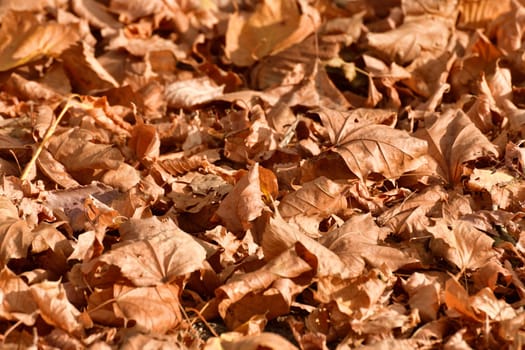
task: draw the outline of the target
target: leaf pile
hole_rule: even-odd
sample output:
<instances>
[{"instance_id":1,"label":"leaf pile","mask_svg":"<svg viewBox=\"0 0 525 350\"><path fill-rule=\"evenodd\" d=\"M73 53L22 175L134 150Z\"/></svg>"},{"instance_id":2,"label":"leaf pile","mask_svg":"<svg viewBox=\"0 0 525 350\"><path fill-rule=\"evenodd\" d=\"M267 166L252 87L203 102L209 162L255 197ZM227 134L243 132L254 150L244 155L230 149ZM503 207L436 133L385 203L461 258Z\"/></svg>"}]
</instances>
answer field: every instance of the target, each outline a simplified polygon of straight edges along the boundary
<instances>
[{"instance_id":1,"label":"leaf pile","mask_svg":"<svg viewBox=\"0 0 525 350\"><path fill-rule=\"evenodd\" d=\"M521 1L436 1L430 0L346 1L308 0L210 1L35 0L0 2L0 338L3 348L122 349L250 349L521 348L525 342L525 148L525 63L524 58L525 8Z\"/></svg>"}]
</instances>

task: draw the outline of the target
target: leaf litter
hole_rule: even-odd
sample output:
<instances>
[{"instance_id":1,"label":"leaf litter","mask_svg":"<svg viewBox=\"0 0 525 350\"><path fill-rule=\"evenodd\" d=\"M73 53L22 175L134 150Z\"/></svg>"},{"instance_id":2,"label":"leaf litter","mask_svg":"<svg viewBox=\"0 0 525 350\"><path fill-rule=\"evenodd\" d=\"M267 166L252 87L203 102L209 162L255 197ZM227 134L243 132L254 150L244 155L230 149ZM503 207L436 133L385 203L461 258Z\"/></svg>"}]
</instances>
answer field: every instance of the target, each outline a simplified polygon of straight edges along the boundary
<instances>
[{"instance_id":1,"label":"leaf litter","mask_svg":"<svg viewBox=\"0 0 525 350\"><path fill-rule=\"evenodd\" d=\"M5 1L0 5L0 339L2 348L133 349L260 349L521 348L525 342L525 175L525 122L523 42L525 5L524 1L434 1L430 0L348 1L307 0L205 1L36 0L23 2Z\"/></svg>"}]
</instances>

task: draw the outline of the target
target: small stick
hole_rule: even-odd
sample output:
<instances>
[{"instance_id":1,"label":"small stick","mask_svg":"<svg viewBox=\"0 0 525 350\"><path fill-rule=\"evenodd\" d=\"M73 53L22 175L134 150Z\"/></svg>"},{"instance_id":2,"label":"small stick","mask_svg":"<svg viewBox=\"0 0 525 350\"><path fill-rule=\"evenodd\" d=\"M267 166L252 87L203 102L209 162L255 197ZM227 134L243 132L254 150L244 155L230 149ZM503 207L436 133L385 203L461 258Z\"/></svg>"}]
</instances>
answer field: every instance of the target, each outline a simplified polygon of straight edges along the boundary
<instances>
[{"instance_id":1,"label":"small stick","mask_svg":"<svg viewBox=\"0 0 525 350\"><path fill-rule=\"evenodd\" d=\"M24 182L27 178L31 170L35 164L40 154L44 148L46 144L52 137L58 125L63 117L67 111L72 105L71 101L73 97L77 97L79 95L71 95L67 100L66 104L56 119L50 126L47 130L42 141L38 147L35 151L30 161L26 165L20 178Z\"/></svg>"}]
</instances>

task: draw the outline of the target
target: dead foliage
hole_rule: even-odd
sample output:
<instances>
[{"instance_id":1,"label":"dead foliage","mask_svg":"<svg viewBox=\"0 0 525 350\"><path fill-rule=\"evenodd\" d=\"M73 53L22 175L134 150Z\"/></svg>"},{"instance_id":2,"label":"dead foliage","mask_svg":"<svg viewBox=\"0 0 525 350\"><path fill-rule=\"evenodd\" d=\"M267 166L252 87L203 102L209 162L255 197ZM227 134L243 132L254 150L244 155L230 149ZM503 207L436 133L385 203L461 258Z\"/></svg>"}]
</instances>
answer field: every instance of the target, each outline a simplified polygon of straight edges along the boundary
<instances>
[{"instance_id":1,"label":"dead foliage","mask_svg":"<svg viewBox=\"0 0 525 350\"><path fill-rule=\"evenodd\" d=\"M525 343L525 64L524 58L525 8L521 1L449 0L330 1L326 0L193 1L175 0L34 0L0 1L0 347L42 349L249 349L522 348Z\"/></svg>"}]
</instances>

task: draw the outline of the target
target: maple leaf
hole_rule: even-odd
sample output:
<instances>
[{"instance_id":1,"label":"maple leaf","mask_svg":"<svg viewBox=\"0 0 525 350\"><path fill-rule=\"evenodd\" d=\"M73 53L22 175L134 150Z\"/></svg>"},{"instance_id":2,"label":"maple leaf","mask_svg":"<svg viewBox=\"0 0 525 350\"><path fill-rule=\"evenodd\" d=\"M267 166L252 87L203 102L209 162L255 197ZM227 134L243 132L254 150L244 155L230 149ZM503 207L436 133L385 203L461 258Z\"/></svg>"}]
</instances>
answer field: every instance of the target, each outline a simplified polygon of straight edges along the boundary
<instances>
[{"instance_id":1,"label":"maple leaf","mask_svg":"<svg viewBox=\"0 0 525 350\"><path fill-rule=\"evenodd\" d=\"M447 193L441 187L437 187L426 188L423 192L409 197L399 205L396 205L382 213L378 218L378 222L382 225L386 225L399 235L406 237L412 237L425 234L426 227L430 226L430 217L441 214L436 213L436 209L440 209L440 204L448 198Z\"/></svg>"},{"instance_id":2,"label":"maple leaf","mask_svg":"<svg viewBox=\"0 0 525 350\"><path fill-rule=\"evenodd\" d=\"M432 251L437 255L442 257L455 265L463 272L468 269L475 270L481 267L496 256L492 248L494 240L484 233L476 229L471 223L461 220L452 222L450 226L445 224L443 220L439 220L435 226L428 227L427 230L432 234L433 238L430 244Z\"/></svg>"},{"instance_id":3,"label":"maple leaf","mask_svg":"<svg viewBox=\"0 0 525 350\"><path fill-rule=\"evenodd\" d=\"M320 114L324 125L328 128L334 151L341 155L349 169L363 181L372 173L378 173L389 179L395 179L407 172L415 169L423 164L423 156L427 151L426 141L410 136L407 132L389 127L385 125L379 125L372 123L367 115L359 111L353 111L338 119L333 120L324 114Z\"/></svg>"},{"instance_id":4,"label":"maple leaf","mask_svg":"<svg viewBox=\"0 0 525 350\"><path fill-rule=\"evenodd\" d=\"M449 278L446 283L445 288L445 303L450 311L454 311L473 320L481 323L490 320L498 321L511 319L516 316L515 310L504 300L498 299L488 287L481 290L474 295L470 296L463 286L454 278Z\"/></svg>"},{"instance_id":5,"label":"maple leaf","mask_svg":"<svg viewBox=\"0 0 525 350\"><path fill-rule=\"evenodd\" d=\"M103 266L109 267L114 266L118 267L120 274L131 281L137 286L151 286L171 282L203 267L206 256L206 251L194 238L180 229L170 220L161 223L155 216L149 219L131 220L120 226L123 236L122 242L113 246L111 250L83 265L82 270L86 275L93 276L100 274L96 271Z\"/></svg>"},{"instance_id":6,"label":"maple leaf","mask_svg":"<svg viewBox=\"0 0 525 350\"><path fill-rule=\"evenodd\" d=\"M377 226L370 214L363 215L356 215L347 221L339 228L324 235L319 241L338 256L356 276L363 272L367 264L376 267L387 266L394 271L403 266L418 262L417 256L410 256L409 252L405 252L397 248L379 244L381 237L385 235L385 230Z\"/></svg>"}]
</instances>

